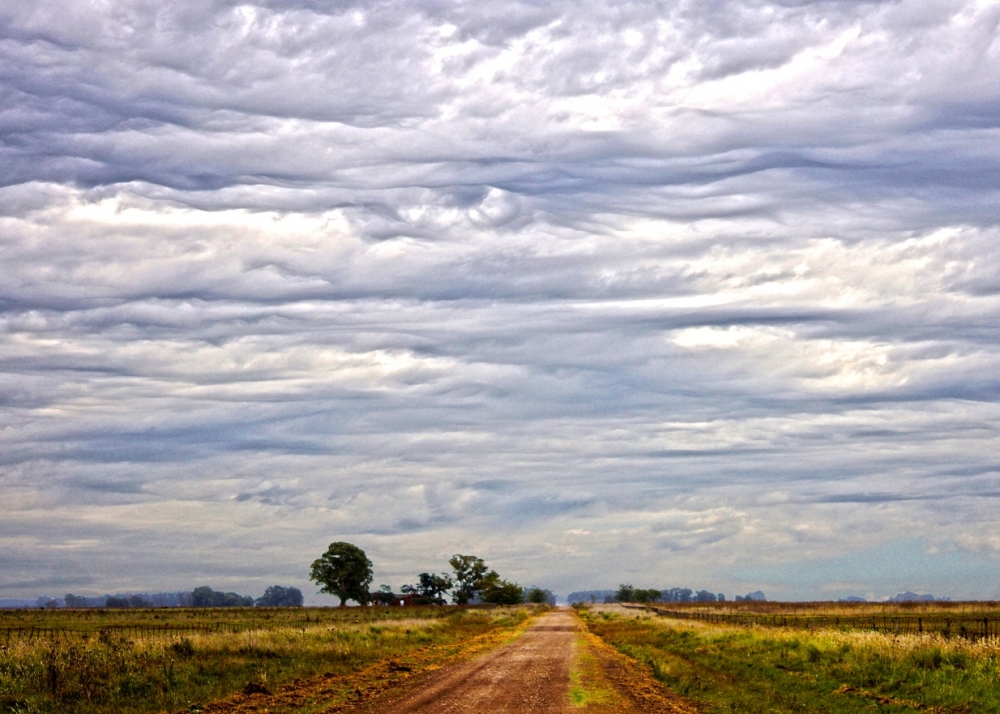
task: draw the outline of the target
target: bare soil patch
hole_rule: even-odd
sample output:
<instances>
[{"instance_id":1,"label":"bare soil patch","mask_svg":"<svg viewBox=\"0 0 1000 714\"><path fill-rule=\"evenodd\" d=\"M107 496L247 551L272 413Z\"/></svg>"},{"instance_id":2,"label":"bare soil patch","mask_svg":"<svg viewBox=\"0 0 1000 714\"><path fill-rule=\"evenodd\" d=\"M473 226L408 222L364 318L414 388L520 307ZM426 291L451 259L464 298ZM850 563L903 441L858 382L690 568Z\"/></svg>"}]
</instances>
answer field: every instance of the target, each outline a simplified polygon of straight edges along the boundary
<instances>
[{"instance_id":1,"label":"bare soil patch","mask_svg":"<svg viewBox=\"0 0 1000 714\"><path fill-rule=\"evenodd\" d=\"M405 660L385 660L349 676L328 676L296 681L272 693L264 691L247 692L204 706L203 714L317 714L617 714L698 714L696 707L665 690L642 664L629 659L586 631L578 617L570 610L561 609L542 616L512 640L510 631L481 635L457 653L443 654L433 648Z\"/></svg>"},{"instance_id":2,"label":"bare soil patch","mask_svg":"<svg viewBox=\"0 0 1000 714\"><path fill-rule=\"evenodd\" d=\"M375 698L338 711L354 714L522 714L526 712L549 714L698 714L695 707L663 689L644 665L630 660L585 631L582 624L571 610L559 610L542 617L519 638L480 657L412 680ZM595 694L575 703L571 691L571 682L582 692Z\"/></svg>"}]
</instances>

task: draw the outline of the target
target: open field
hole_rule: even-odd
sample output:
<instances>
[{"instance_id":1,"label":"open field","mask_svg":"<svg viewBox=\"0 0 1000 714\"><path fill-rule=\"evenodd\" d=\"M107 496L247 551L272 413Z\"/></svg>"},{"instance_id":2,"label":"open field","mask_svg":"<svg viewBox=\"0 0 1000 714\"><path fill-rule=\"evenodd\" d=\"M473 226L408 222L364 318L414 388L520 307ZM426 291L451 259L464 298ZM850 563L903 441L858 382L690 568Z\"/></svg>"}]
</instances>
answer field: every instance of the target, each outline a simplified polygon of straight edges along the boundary
<instances>
[{"instance_id":1,"label":"open field","mask_svg":"<svg viewBox=\"0 0 1000 714\"><path fill-rule=\"evenodd\" d=\"M61 609L0 610L0 644L9 646L12 642L39 639L86 639L96 635L150 638L158 636L171 637L186 634L237 633L249 630L268 630L309 627L324 624L329 626L411 618L417 612L420 619L441 617L440 608L352 608L164 608L112 609L100 608L73 610Z\"/></svg>"},{"instance_id":2,"label":"open field","mask_svg":"<svg viewBox=\"0 0 1000 714\"><path fill-rule=\"evenodd\" d=\"M1000 603L986 602L835 603L829 602L789 603L760 601L756 602L697 603L682 605L671 603L652 603L647 606L663 616L721 624L772 626L806 628L863 629L893 634L936 633L949 637L976 639L1000 636Z\"/></svg>"},{"instance_id":3,"label":"open field","mask_svg":"<svg viewBox=\"0 0 1000 714\"><path fill-rule=\"evenodd\" d=\"M975 714L1000 711L1000 693L996 684L1000 675L1000 641L995 637L973 639L950 637L937 633L893 634L842 628L812 628L728 624L660 616L644 610L613 606L580 607L580 612L590 631L623 653L651 666L655 677L673 691L700 704L705 712L824 712L831 714L880 711L897 713L922 712ZM811 616L837 616L837 607L828 612L817 606L810 609ZM781 607L764 603L776 611Z\"/></svg>"},{"instance_id":4,"label":"open field","mask_svg":"<svg viewBox=\"0 0 1000 714\"><path fill-rule=\"evenodd\" d=\"M0 612L0 714L19 714L199 711L209 702L241 691L266 692L292 680L323 675L332 682L373 664L433 650L442 657L460 650L463 644L488 633L511 631L530 617L529 608L421 608L286 609L14 611ZM324 696L337 694L328 686Z\"/></svg>"},{"instance_id":5,"label":"open field","mask_svg":"<svg viewBox=\"0 0 1000 714\"><path fill-rule=\"evenodd\" d=\"M368 691L354 701L335 704L321 711L325 714L551 714L700 714L654 681L647 668L628 658L583 630L582 624L571 610L558 608L532 621L523 633L500 646L478 651L477 656L449 662L433 670L429 668L380 691ZM273 696L243 703L240 709L215 709L205 714L300 714L300 709L286 707L297 688L291 687Z\"/></svg>"}]
</instances>

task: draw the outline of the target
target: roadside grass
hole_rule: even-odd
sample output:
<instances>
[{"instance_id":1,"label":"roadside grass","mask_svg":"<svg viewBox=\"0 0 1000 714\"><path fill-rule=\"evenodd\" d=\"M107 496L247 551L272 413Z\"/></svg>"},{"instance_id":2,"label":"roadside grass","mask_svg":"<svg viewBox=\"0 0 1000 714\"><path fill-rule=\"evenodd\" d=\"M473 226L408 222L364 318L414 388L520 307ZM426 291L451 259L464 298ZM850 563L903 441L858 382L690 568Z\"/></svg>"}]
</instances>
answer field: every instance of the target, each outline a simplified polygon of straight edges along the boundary
<instances>
[{"instance_id":1,"label":"roadside grass","mask_svg":"<svg viewBox=\"0 0 1000 714\"><path fill-rule=\"evenodd\" d=\"M463 642L493 630L516 627L531 615L526 608L351 608L344 611L213 611L174 611L172 618L195 619L210 625L213 616L241 622L239 632L198 633L179 636L121 636L115 628L113 613L80 613L105 623L105 631L86 631L71 637L14 641L9 645L0 645L0 714L109 714L113 712L154 712L183 709L197 712L206 703L241 691L252 692L271 691L285 683L322 674L331 677L353 673L383 659L400 659L429 648L454 645L457 650ZM77 620L61 612L60 626L81 627L88 618ZM142 617L131 611L125 619ZM147 612L146 617L167 614Z\"/></svg>"},{"instance_id":2,"label":"roadside grass","mask_svg":"<svg viewBox=\"0 0 1000 714\"><path fill-rule=\"evenodd\" d=\"M811 630L715 625L658 617L618 607L580 608L588 629L627 655L650 665L656 678L678 694L700 702L708 713L819 712L834 714L877 711L898 713L921 712L964 714L1000 712L1000 644L995 640L968 641L929 634L893 635L863 631Z\"/></svg>"},{"instance_id":3,"label":"roadside grass","mask_svg":"<svg viewBox=\"0 0 1000 714\"><path fill-rule=\"evenodd\" d=\"M277 628L321 624L361 623L372 620L401 619L414 616L415 608L352 607L338 608L152 608L24 609L0 610L0 645L9 644L4 633L8 630L59 630L64 635L98 633L102 630L146 631L160 628L199 629L206 630L220 626L228 630Z\"/></svg>"},{"instance_id":4,"label":"roadside grass","mask_svg":"<svg viewBox=\"0 0 1000 714\"><path fill-rule=\"evenodd\" d=\"M571 706L579 708L587 708L595 706L611 706L617 703L619 698L601 670L600 664L592 652L589 639L595 637L587 633L579 633L576 638L573 660L570 671L570 688L569 693Z\"/></svg>"},{"instance_id":5,"label":"roadside grass","mask_svg":"<svg viewBox=\"0 0 1000 714\"><path fill-rule=\"evenodd\" d=\"M928 601L882 602L793 602L748 600L740 601L726 601L677 603L652 602L647 605L656 609L717 613L762 615L760 616L782 615L793 617L821 616L826 617L885 617L900 616L949 617L1000 617L1000 602L990 601Z\"/></svg>"}]
</instances>

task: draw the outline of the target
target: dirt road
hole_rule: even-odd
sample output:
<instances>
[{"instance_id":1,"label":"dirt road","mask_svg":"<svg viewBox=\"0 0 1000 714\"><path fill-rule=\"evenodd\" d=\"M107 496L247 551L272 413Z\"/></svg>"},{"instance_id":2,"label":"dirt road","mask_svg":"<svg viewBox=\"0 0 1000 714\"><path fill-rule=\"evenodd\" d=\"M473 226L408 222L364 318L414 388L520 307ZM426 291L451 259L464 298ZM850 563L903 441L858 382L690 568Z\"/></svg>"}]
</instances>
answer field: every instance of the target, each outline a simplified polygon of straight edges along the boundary
<instances>
[{"instance_id":1,"label":"dirt road","mask_svg":"<svg viewBox=\"0 0 1000 714\"><path fill-rule=\"evenodd\" d=\"M695 714L694 708L666 692L638 665L583 632L581 623L570 610L558 610L544 616L521 637L479 658L416 677L406 684L342 711L359 714L558 714L577 712L592 714Z\"/></svg>"},{"instance_id":2,"label":"dirt road","mask_svg":"<svg viewBox=\"0 0 1000 714\"><path fill-rule=\"evenodd\" d=\"M294 714L305 711L326 714L698 714L696 707L664 690L644 666L611 648L589 632L571 609L561 609L544 615L513 640L507 641L502 634L477 638L456 654L442 658L443 667L430 661L385 659L350 675L328 674L292 681L273 692L254 688L202 706L202 714Z\"/></svg>"}]
</instances>

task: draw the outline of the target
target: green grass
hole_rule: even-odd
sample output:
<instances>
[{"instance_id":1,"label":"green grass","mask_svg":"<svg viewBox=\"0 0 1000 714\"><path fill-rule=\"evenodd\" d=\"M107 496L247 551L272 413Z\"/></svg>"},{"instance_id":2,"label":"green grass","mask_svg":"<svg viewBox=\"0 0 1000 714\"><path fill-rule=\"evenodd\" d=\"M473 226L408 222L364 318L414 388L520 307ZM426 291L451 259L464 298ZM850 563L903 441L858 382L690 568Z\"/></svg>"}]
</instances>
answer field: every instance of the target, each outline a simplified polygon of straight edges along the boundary
<instances>
[{"instance_id":1,"label":"green grass","mask_svg":"<svg viewBox=\"0 0 1000 714\"><path fill-rule=\"evenodd\" d=\"M0 638L0 714L109 714L113 712L152 712L192 708L241 690L249 683L273 689L283 683L320 674L346 675L381 659L406 656L432 646L453 645L498 628L513 627L529 616L525 609L464 609L432 607L428 608L352 608L346 609L117 611L66 613L19 615L34 618L32 627L51 629L58 627L71 631L26 640L27 633L21 633L8 645ZM120 626L138 627L140 623L185 623L206 628L223 621L239 630L167 636L152 630L133 636L121 634Z\"/></svg>"},{"instance_id":2,"label":"green grass","mask_svg":"<svg viewBox=\"0 0 1000 714\"><path fill-rule=\"evenodd\" d=\"M189 608L91 609L69 610L62 609L0 610L0 645L8 644L6 631L13 631L10 637L25 638L27 633L14 634L18 630L34 628L41 630L62 630L63 634L82 633L97 633L104 628L153 629L167 626L180 628L205 629L220 627L231 630L279 628L293 626L307 626L325 623L330 625L365 622L371 620L401 619L413 616L414 608L350 608Z\"/></svg>"},{"instance_id":3,"label":"green grass","mask_svg":"<svg viewBox=\"0 0 1000 714\"><path fill-rule=\"evenodd\" d=\"M870 629L897 635L935 632L948 636L958 636L970 639L1000 635L1000 602L953 602L949 601L886 603L854 602L850 603L828 602L789 603L764 601L725 602L704 603L651 603L647 605L667 616L721 624L780 626L807 628Z\"/></svg>"},{"instance_id":4,"label":"green grass","mask_svg":"<svg viewBox=\"0 0 1000 714\"><path fill-rule=\"evenodd\" d=\"M594 656L590 651L585 636L579 634L577 638L575 655L570 671L570 684L569 695L571 705L578 708L584 708L590 705L610 705L615 703L616 699L612 688L601 673L599 664Z\"/></svg>"},{"instance_id":5,"label":"green grass","mask_svg":"<svg viewBox=\"0 0 1000 714\"><path fill-rule=\"evenodd\" d=\"M703 704L706 712L822 712L832 714L863 712L949 712L974 714L1000 711L1000 643L988 641L972 642L933 635L891 635L859 631L820 630L808 631L779 628L722 626L638 615L628 610L598 609L581 612L591 631L624 653L650 665L656 677L675 692Z\"/></svg>"}]
</instances>

